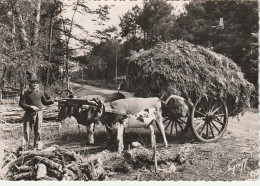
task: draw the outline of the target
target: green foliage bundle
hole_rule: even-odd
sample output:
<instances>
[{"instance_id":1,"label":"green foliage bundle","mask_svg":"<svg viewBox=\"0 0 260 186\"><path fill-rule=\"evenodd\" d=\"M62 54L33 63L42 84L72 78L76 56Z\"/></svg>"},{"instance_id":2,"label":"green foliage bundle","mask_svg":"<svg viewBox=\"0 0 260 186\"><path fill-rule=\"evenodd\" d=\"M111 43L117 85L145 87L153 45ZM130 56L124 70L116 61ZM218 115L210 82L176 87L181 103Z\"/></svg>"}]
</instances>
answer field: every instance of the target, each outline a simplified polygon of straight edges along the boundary
<instances>
[{"instance_id":1,"label":"green foliage bundle","mask_svg":"<svg viewBox=\"0 0 260 186\"><path fill-rule=\"evenodd\" d=\"M161 96L165 91L165 95L176 94L188 98L190 98L194 103L199 96L204 96L219 97L227 101L229 111L230 115L237 115L244 112L250 105L250 96L254 88L252 84L245 80L240 68L230 59L222 55L200 46L196 46L185 41L179 40L175 40L165 43L160 43L153 48L148 50L144 50L137 52L132 52L131 56L126 59L129 61L127 79L128 89L133 92L138 96L146 97L153 96Z\"/></svg>"}]
</instances>

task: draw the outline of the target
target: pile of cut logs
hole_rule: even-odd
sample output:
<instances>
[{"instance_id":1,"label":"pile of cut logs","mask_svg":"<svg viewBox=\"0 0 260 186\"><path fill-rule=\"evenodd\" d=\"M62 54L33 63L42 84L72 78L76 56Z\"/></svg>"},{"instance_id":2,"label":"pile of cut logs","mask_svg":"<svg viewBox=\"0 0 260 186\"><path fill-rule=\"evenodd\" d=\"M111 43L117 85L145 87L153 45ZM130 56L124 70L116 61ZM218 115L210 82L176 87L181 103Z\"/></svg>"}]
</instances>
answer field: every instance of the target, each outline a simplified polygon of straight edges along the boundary
<instances>
[{"instance_id":1,"label":"pile of cut logs","mask_svg":"<svg viewBox=\"0 0 260 186\"><path fill-rule=\"evenodd\" d=\"M40 151L16 151L18 152L5 151L0 147L0 180L48 180L52 181L71 180L81 180L85 181L92 180L110 180L109 176L116 174L116 172L129 172L142 168L150 170L154 167L156 172L158 171L168 173L172 173L185 170L185 166L189 166L192 162L188 159L193 155L194 148L189 145L185 145L178 148L161 149L157 149L156 154L154 150L143 147L140 143L137 145L131 145L134 147L126 151L122 154L117 154L117 152L111 152L107 150L93 154L82 156L71 150L68 150L57 145L50 146Z\"/></svg>"},{"instance_id":2,"label":"pile of cut logs","mask_svg":"<svg viewBox=\"0 0 260 186\"><path fill-rule=\"evenodd\" d=\"M105 178L105 172L102 166L102 160L99 158L85 159L78 155L74 152L60 147L55 145L40 151L24 151L19 154L9 153L8 158L4 158L2 165L0 168L1 172L0 173L1 179L8 180L67 180L101 180Z\"/></svg>"}]
</instances>

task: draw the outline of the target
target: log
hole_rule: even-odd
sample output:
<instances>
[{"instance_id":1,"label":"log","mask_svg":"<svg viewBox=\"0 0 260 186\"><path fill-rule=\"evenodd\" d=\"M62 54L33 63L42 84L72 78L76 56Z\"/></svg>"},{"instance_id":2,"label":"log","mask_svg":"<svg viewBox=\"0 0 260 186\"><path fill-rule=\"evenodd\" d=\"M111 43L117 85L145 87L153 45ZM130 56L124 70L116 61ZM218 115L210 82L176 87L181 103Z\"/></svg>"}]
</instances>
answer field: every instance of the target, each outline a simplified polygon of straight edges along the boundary
<instances>
[{"instance_id":1,"label":"log","mask_svg":"<svg viewBox=\"0 0 260 186\"><path fill-rule=\"evenodd\" d=\"M34 170L33 169L33 167L31 166L24 165L19 167L15 165L16 168L18 172L26 172Z\"/></svg>"},{"instance_id":2,"label":"log","mask_svg":"<svg viewBox=\"0 0 260 186\"><path fill-rule=\"evenodd\" d=\"M154 153L146 148L142 146L137 146L139 147L135 148L129 150L124 153L124 158L127 160L132 160L136 158L138 156L142 155L152 159L152 158L154 155Z\"/></svg>"},{"instance_id":3,"label":"log","mask_svg":"<svg viewBox=\"0 0 260 186\"><path fill-rule=\"evenodd\" d=\"M72 151L67 150L63 148L57 146L57 149L60 153L61 154L63 155L66 161L72 161L76 160L77 161L81 161L81 157L74 152Z\"/></svg>"},{"instance_id":4,"label":"log","mask_svg":"<svg viewBox=\"0 0 260 186\"><path fill-rule=\"evenodd\" d=\"M106 150L104 151L103 151L99 153L92 155L87 156L82 159L81 167L82 166L86 166L90 164L92 162L98 161L99 159L103 162L108 160L115 156L118 153L112 153Z\"/></svg>"},{"instance_id":5,"label":"log","mask_svg":"<svg viewBox=\"0 0 260 186\"><path fill-rule=\"evenodd\" d=\"M56 146L51 146L46 148L42 150L40 151L42 152L52 152L58 149L57 148Z\"/></svg>"},{"instance_id":6,"label":"log","mask_svg":"<svg viewBox=\"0 0 260 186\"><path fill-rule=\"evenodd\" d=\"M39 156L35 156L34 159L38 160L40 162L44 163L46 166L52 168L50 169L55 169L61 172L62 172L62 165L58 163L56 163L53 161L47 158Z\"/></svg>"},{"instance_id":7,"label":"log","mask_svg":"<svg viewBox=\"0 0 260 186\"><path fill-rule=\"evenodd\" d=\"M29 156L27 155L36 156L51 157L57 156L56 155L56 154L52 152L38 151L24 151L20 154L23 156Z\"/></svg>"},{"instance_id":8,"label":"log","mask_svg":"<svg viewBox=\"0 0 260 186\"><path fill-rule=\"evenodd\" d=\"M154 155L154 149L152 150L150 150L142 146L139 146L139 147L131 149L125 152L124 155L125 160L135 162L136 164L141 163L141 164L146 163L153 163ZM156 151L157 162L158 164L167 162L168 161L179 161L180 156L179 152L167 150L168 149L163 149L165 150Z\"/></svg>"},{"instance_id":9,"label":"log","mask_svg":"<svg viewBox=\"0 0 260 186\"><path fill-rule=\"evenodd\" d=\"M32 180L33 178L33 171L30 171L28 172L17 174L13 176L13 180L21 180L25 179L25 180L29 179Z\"/></svg>"},{"instance_id":10,"label":"log","mask_svg":"<svg viewBox=\"0 0 260 186\"><path fill-rule=\"evenodd\" d=\"M104 176L105 172L104 168L103 167L103 163L102 156L103 154L104 158L108 158L104 155L104 151L103 153L101 152L102 153L98 153L96 157L96 155L92 155L88 157L84 158L82 164L81 163L80 168L86 172L87 177L91 180L97 180ZM112 157L111 154L110 157ZM106 152L108 152L107 150Z\"/></svg>"},{"instance_id":11,"label":"log","mask_svg":"<svg viewBox=\"0 0 260 186\"><path fill-rule=\"evenodd\" d=\"M19 167L24 163L22 162L26 162L32 158L34 156L29 155L24 157L19 157L19 158L14 160L10 162L2 168L1 173L1 177L5 178L7 173L11 170L9 169L11 169L17 166Z\"/></svg>"},{"instance_id":12,"label":"log","mask_svg":"<svg viewBox=\"0 0 260 186\"><path fill-rule=\"evenodd\" d=\"M57 156L55 157L50 158L50 160L54 161L54 162L59 164L64 165L65 162L63 157L62 156L60 157Z\"/></svg>"},{"instance_id":13,"label":"log","mask_svg":"<svg viewBox=\"0 0 260 186\"><path fill-rule=\"evenodd\" d=\"M48 181L60 181L55 177L45 176L45 179L43 180Z\"/></svg>"},{"instance_id":14,"label":"log","mask_svg":"<svg viewBox=\"0 0 260 186\"><path fill-rule=\"evenodd\" d=\"M37 164L36 181L37 180L41 179L45 178L45 177L47 174L47 169L45 165L41 163Z\"/></svg>"},{"instance_id":15,"label":"log","mask_svg":"<svg viewBox=\"0 0 260 186\"><path fill-rule=\"evenodd\" d=\"M66 181L77 180L78 178L79 177L72 172L72 171L67 168L66 168L62 171L66 174L63 175L62 181Z\"/></svg>"},{"instance_id":16,"label":"log","mask_svg":"<svg viewBox=\"0 0 260 186\"><path fill-rule=\"evenodd\" d=\"M104 175L105 171L103 167L103 163L102 163L101 159L99 159L95 162L91 162L89 166L88 167L88 173L89 173L88 175L90 180L97 180L102 176Z\"/></svg>"},{"instance_id":17,"label":"log","mask_svg":"<svg viewBox=\"0 0 260 186\"><path fill-rule=\"evenodd\" d=\"M59 180L61 180L63 177L62 173L56 170L52 169L48 169L47 171L47 175L51 177L53 177L53 176Z\"/></svg>"},{"instance_id":18,"label":"log","mask_svg":"<svg viewBox=\"0 0 260 186\"><path fill-rule=\"evenodd\" d=\"M76 166L75 162L74 162L64 167L70 170L76 175L77 175L80 180L82 177L82 171Z\"/></svg>"}]
</instances>

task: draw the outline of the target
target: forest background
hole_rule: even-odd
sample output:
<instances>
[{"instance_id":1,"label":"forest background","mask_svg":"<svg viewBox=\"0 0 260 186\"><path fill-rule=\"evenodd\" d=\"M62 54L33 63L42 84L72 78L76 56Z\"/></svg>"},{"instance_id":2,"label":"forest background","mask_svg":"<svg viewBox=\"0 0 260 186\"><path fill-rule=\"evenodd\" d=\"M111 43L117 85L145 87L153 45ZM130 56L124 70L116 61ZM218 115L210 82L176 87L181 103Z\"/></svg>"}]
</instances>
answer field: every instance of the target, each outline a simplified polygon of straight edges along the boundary
<instances>
[{"instance_id":1,"label":"forest background","mask_svg":"<svg viewBox=\"0 0 260 186\"><path fill-rule=\"evenodd\" d=\"M253 105L258 106L258 8L258 1L189 1L184 3L181 12L176 11L180 8L178 3L161 0L143 0L142 4L138 3L121 16L119 25L108 25L110 12L113 6L101 2L93 9L89 1L79 0L70 1L48 0L1 0L0 8L0 92L7 87L23 91L26 87L27 81L25 71L29 70L37 73L45 89L60 90L69 89L69 81L79 81L83 83L98 82L104 82L104 84L115 84L115 79L126 75L128 62L124 59L129 56L132 50L139 51L151 48L160 42L167 42L171 40L184 40L196 45L200 45L231 58L242 70L247 80L253 84L256 88L251 100ZM77 14L84 17L96 26L94 31L89 32L87 28L77 22ZM66 14L66 10L70 10L70 14Z\"/></svg>"}]
</instances>

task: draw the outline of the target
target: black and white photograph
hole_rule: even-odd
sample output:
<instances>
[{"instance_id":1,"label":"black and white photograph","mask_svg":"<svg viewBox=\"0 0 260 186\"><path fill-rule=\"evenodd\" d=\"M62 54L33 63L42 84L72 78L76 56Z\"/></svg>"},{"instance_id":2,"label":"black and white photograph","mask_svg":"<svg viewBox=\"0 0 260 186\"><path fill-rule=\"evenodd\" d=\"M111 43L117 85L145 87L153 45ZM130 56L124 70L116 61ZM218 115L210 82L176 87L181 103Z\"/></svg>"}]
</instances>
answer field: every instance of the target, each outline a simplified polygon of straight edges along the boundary
<instances>
[{"instance_id":1,"label":"black and white photograph","mask_svg":"<svg viewBox=\"0 0 260 186\"><path fill-rule=\"evenodd\" d=\"M0 183L39 183L45 182L50 183L70 181L66 183L115 183L119 181L130 181L134 183L145 183L163 181L173 184L183 181L196 182L203 181L231 183L236 181L259 182L259 86L258 82L259 54L259 1L201 0L178 1L162 0L0 0Z\"/></svg>"}]
</instances>

